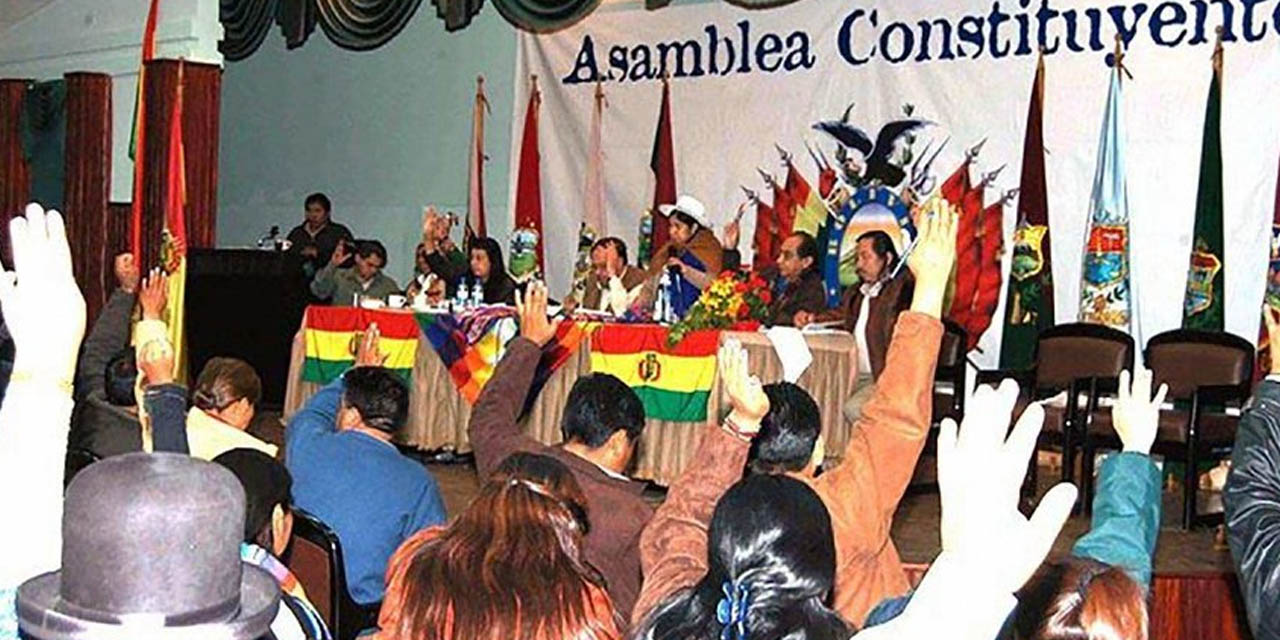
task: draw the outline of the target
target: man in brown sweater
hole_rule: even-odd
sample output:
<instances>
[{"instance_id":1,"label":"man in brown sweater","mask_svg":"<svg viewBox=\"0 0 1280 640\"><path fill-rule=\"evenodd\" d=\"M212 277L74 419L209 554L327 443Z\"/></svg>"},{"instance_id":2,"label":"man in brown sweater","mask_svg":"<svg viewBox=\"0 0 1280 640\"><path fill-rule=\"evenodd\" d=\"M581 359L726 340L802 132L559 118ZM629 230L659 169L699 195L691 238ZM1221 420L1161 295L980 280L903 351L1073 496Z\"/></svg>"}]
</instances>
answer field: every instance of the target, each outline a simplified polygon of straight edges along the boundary
<instances>
[{"instance_id":1,"label":"man in brown sweater","mask_svg":"<svg viewBox=\"0 0 1280 640\"><path fill-rule=\"evenodd\" d=\"M561 423L563 445L546 446L523 432L517 421L535 374L543 346L555 336L557 323L547 320L547 292L544 284L530 285L527 300L518 299L521 336L508 344L507 351L474 406L468 431L480 477L485 478L512 452L527 451L552 456L567 465L587 497L589 529L586 539L585 557L605 578L608 591L618 612L629 613L640 591L639 536L654 510L642 497L643 483L625 477L645 422L643 405L633 390L615 376L593 373L577 380L566 401Z\"/></svg>"},{"instance_id":2,"label":"man in brown sweater","mask_svg":"<svg viewBox=\"0 0 1280 640\"><path fill-rule=\"evenodd\" d=\"M823 456L816 405L797 387L768 386L769 406L753 443L735 445L736 454L723 460L701 449L698 456L701 478L695 483L677 482L683 489L668 496L668 503L678 499L684 504L664 504L664 512L708 513L722 492L741 476L742 463L749 445L753 472L784 473L809 485L822 499L831 517L837 559L834 608L847 620L860 628L869 610L884 598L903 595L910 587L889 533L893 516L912 474L930 426L932 382L943 330L939 316L954 255L955 216L939 219L922 221L921 238L908 263L918 280L909 310L898 320L888 352L883 376L854 430L840 466L819 476L813 476ZM641 553L646 569L683 544L668 538L680 532L662 535L657 519L642 540ZM644 597L633 613L633 621L641 619L667 589L648 584L652 577L647 571Z\"/></svg>"}]
</instances>

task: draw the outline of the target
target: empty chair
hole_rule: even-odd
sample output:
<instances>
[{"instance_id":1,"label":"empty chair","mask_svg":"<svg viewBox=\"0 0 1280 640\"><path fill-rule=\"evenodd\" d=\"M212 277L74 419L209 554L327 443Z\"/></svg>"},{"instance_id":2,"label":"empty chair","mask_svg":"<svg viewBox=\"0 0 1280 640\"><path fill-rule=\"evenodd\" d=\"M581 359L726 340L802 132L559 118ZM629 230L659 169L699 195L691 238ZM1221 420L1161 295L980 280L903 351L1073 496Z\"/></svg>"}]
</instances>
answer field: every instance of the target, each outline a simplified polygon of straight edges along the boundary
<instances>
[{"instance_id":1,"label":"empty chair","mask_svg":"<svg viewBox=\"0 0 1280 640\"><path fill-rule=\"evenodd\" d=\"M337 640L349 640L356 637L362 630L376 627L381 602L363 606L358 604L350 597L347 587L341 545L335 532L313 515L294 507L293 539L288 551L286 563L301 584L319 613Z\"/></svg>"}]
</instances>

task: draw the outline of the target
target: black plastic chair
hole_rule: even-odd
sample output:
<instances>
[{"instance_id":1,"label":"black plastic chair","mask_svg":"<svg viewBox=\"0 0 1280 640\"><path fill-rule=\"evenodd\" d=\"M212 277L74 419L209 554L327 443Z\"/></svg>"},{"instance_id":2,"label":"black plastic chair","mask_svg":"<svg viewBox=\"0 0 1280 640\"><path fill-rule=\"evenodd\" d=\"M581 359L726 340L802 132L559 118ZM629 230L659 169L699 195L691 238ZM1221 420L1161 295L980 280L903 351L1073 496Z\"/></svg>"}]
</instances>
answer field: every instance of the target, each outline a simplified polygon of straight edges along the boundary
<instances>
[{"instance_id":1,"label":"black plastic chair","mask_svg":"<svg viewBox=\"0 0 1280 640\"><path fill-rule=\"evenodd\" d=\"M1174 408L1160 410L1158 433L1151 452L1184 464L1182 529L1189 529L1203 521L1217 521L1219 514L1204 517L1197 515L1198 466L1201 461L1225 458L1230 456L1240 416L1226 412L1227 406L1242 410L1250 395L1253 379L1255 348L1251 342L1229 333L1179 329L1159 334L1149 341L1145 351L1146 365L1153 371L1153 390L1163 383L1170 385L1166 400L1175 402ZM1092 478L1093 461L1097 451L1121 448L1120 440L1115 433L1109 410L1098 410L1100 396L1115 393L1115 383L1098 380L1090 391L1083 446L1084 495L1086 511L1091 509L1094 490Z\"/></svg>"},{"instance_id":2,"label":"black plastic chair","mask_svg":"<svg viewBox=\"0 0 1280 640\"><path fill-rule=\"evenodd\" d=\"M967 332L956 323L944 319L944 331L937 360L932 395L932 419L922 454L918 459L917 465L934 463L929 458L936 456L938 436L942 420L950 417L958 423L963 420L966 391L966 356ZM935 482L913 484L909 488L909 492L916 493L937 490L938 486Z\"/></svg>"},{"instance_id":3,"label":"black plastic chair","mask_svg":"<svg viewBox=\"0 0 1280 640\"><path fill-rule=\"evenodd\" d=\"M81 471L102 458L95 453L87 449L75 447L69 447L67 451L64 464L64 489L68 486L76 475Z\"/></svg>"},{"instance_id":4,"label":"black plastic chair","mask_svg":"<svg viewBox=\"0 0 1280 640\"><path fill-rule=\"evenodd\" d=\"M342 550L337 534L315 516L295 507L293 511L293 537L287 553L287 565L302 585L311 601L337 640L351 640L367 629L376 629L381 602L363 605L354 602L349 593L345 573Z\"/></svg>"}]
</instances>

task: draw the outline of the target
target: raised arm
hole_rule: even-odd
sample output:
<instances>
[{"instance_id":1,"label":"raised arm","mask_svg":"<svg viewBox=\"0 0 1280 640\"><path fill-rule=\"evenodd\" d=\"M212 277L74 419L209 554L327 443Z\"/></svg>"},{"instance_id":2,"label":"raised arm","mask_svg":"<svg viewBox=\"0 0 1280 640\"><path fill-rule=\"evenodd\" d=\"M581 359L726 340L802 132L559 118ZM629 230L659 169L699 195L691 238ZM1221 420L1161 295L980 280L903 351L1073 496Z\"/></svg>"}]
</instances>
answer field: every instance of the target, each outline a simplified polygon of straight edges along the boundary
<instances>
[{"instance_id":1,"label":"raised arm","mask_svg":"<svg viewBox=\"0 0 1280 640\"><path fill-rule=\"evenodd\" d=\"M632 614L632 624L638 624L657 606L672 594L697 582L707 571L707 544L708 530L715 504L726 490L742 477L752 437L758 432L760 421L768 411L769 402L758 379L748 374L747 355L737 340L729 340L721 347L718 359L722 382L729 395L733 410L723 426L708 426L688 468L671 487L667 497L641 535L640 546L643 586Z\"/></svg>"},{"instance_id":2,"label":"raised arm","mask_svg":"<svg viewBox=\"0 0 1280 640\"><path fill-rule=\"evenodd\" d=\"M328 263L315 274L310 286L311 292L320 299L331 299L337 288L335 277L340 266L350 255L345 242L340 241Z\"/></svg>"},{"instance_id":3,"label":"raised arm","mask_svg":"<svg viewBox=\"0 0 1280 640\"><path fill-rule=\"evenodd\" d=\"M184 386L174 383L174 371L173 350L166 340L152 340L140 349L138 361L139 370L147 381L143 397L146 413L150 416L152 428L153 451L189 454L190 450L186 429L188 392Z\"/></svg>"},{"instance_id":4,"label":"raised arm","mask_svg":"<svg viewBox=\"0 0 1280 640\"><path fill-rule=\"evenodd\" d=\"M122 254L115 257L114 268L119 288L113 292L97 319L84 342L76 373L76 387L77 400L82 400L92 390L102 389L105 382L105 369L112 356L129 344L130 318L137 295L140 273L132 254Z\"/></svg>"},{"instance_id":5,"label":"raised arm","mask_svg":"<svg viewBox=\"0 0 1280 640\"><path fill-rule=\"evenodd\" d=\"M1256 638L1280 637L1280 376L1280 339L1271 310L1265 306L1263 311L1271 343L1271 371L1256 392L1252 408L1243 415L1236 435L1231 468L1224 492L1225 513L1229 544L1236 564L1239 584L1242 590L1250 624Z\"/></svg>"},{"instance_id":6,"label":"raised arm","mask_svg":"<svg viewBox=\"0 0 1280 640\"><path fill-rule=\"evenodd\" d=\"M510 343L505 354L479 396L473 408L468 428L468 435L474 451L478 475L483 479L509 455L517 451L542 451L546 446L520 430L517 421L532 383L544 345L554 338L561 320L550 321L546 313L548 294L544 284L535 283L530 286L527 300L517 294L516 300L519 317L521 335Z\"/></svg>"},{"instance_id":7,"label":"raised arm","mask_svg":"<svg viewBox=\"0 0 1280 640\"><path fill-rule=\"evenodd\" d=\"M0 407L0 488L0 511L21 522L6 528L6 542L0 550L0 590L17 587L24 580L60 566L63 474L70 417L73 408L72 383L77 357L86 322L85 302L74 280L63 218L55 211L45 212L36 204L27 207L25 216L15 216L9 224L15 271L0 273L0 305L15 344L15 361L9 388Z\"/></svg>"},{"instance_id":8,"label":"raised arm","mask_svg":"<svg viewBox=\"0 0 1280 640\"><path fill-rule=\"evenodd\" d=\"M1090 558L1122 568L1145 589L1149 588L1153 557L1159 530L1161 509L1161 474L1148 455L1157 433L1160 407L1167 392L1167 385L1162 385L1155 396L1151 397L1152 375L1149 370L1139 369L1131 381L1127 371L1121 373L1118 399L1112 410L1113 424L1123 444L1123 451L1108 458L1100 468L1090 531L1076 542L1072 551L1073 555Z\"/></svg>"},{"instance_id":9,"label":"raised arm","mask_svg":"<svg viewBox=\"0 0 1280 640\"><path fill-rule=\"evenodd\" d=\"M871 536L868 540L839 542L876 550L888 537L893 515L912 475L931 423L933 381L943 330L940 319L942 302L954 257L955 214L944 212L934 217L922 217L920 225L920 237L908 263L920 281L914 290L911 310L898 318L887 356L885 369L853 432L840 465L818 479L830 488L830 495L845 496L844 501L831 505L833 521L860 522L864 526L843 528Z\"/></svg>"}]
</instances>

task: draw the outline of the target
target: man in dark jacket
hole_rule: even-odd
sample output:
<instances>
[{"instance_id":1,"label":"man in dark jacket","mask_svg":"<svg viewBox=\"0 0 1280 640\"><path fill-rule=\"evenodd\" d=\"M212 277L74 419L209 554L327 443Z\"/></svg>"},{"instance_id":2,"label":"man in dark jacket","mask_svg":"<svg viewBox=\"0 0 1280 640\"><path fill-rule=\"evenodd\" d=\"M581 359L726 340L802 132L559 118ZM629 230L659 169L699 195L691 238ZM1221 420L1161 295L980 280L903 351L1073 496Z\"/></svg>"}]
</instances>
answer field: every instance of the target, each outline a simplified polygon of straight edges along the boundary
<instances>
[{"instance_id":1,"label":"man in dark jacket","mask_svg":"<svg viewBox=\"0 0 1280 640\"><path fill-rule=\"evenodd\" d=\"M585 557L605 578L607 589L619 613L627 618L639 594L641 578L638 542L641 532L652 516L653 508L641 497L645 484L623 476L630 463L645 422L643 405L633 390L615 377L603 373L584 376L575 383L566 402L561 424L564 444L553 447L542 444L522 431L517 422L542 354L541 347L554 338L557 326L546 317L547 295L545 285L537 283L529 287L528 300L519 306L521 336L509 344L505 355L474 405L468 432L480 478L487 477L509 454L523 450L553 456L570 469L587 498L590 529L586 538Z\"/></svg>"},{"instance_id":2,"label":"man in dark jacket","mask_svg":"<svg viewBox=\"0 0 1280 640\"><path fill-rule=\"evenodd\" d=\"M119 287L104 306L83 345L77 367L75 385L75 406L69 438L69 446L89 450L100 457L104 457L142 450L141 428L133 393L136 366L132 361L132 350L129 346L131 317L135 305L141 273L130 253L115 257L114 268Z\"/></svg>"},{"instance_id":3,"label":"man in dark jacket","mask_svg":"<svg viewBox=\"0 0 1280 640\"><path fill-rule=\"evenodd\" d=\"M794 326L796 317L802 313L816 314L826 310L824 283L818 266L819 250L816 240L808 233L800 231L792 234L782 243L777 266L766 269L762 275L771 282L773 299L769 307L769 316L766 323L771 326Z\"/></svg>"},{"instance_id":4,"label":"man in dark jacket","mask_svg":"<svg viewBox=\"0 0 1280 640\"><path fill-rule=\"evenodd\" d=\"M1276 350L1280 345L1280 336L1271 307L1263 307L1272 355L1269 374L1256 391L1252 407L1242 415L1236 435L1231 469L1223 494L1229 544L1235 561L1250 625L1256 638L1280 638L1280 529L1274 525L1280 520L1280 360Z\"/></svg>"},{"instance_id":5,"label":"man in dark jacket","mask_svg":"<svg viewBox=\"0 0 1280 640\"><path fill-rule=\"evenodd\" d=\"M290 244L289 251L302 258L304 272L309 280L328 263L338 246L343 242L354 243L354 238L349 228L331 220L331 202L324 193L314 193L307 196L304 203L305 217L304 222L291 230L287 237Z\"/></svg>"}]
</instances>

